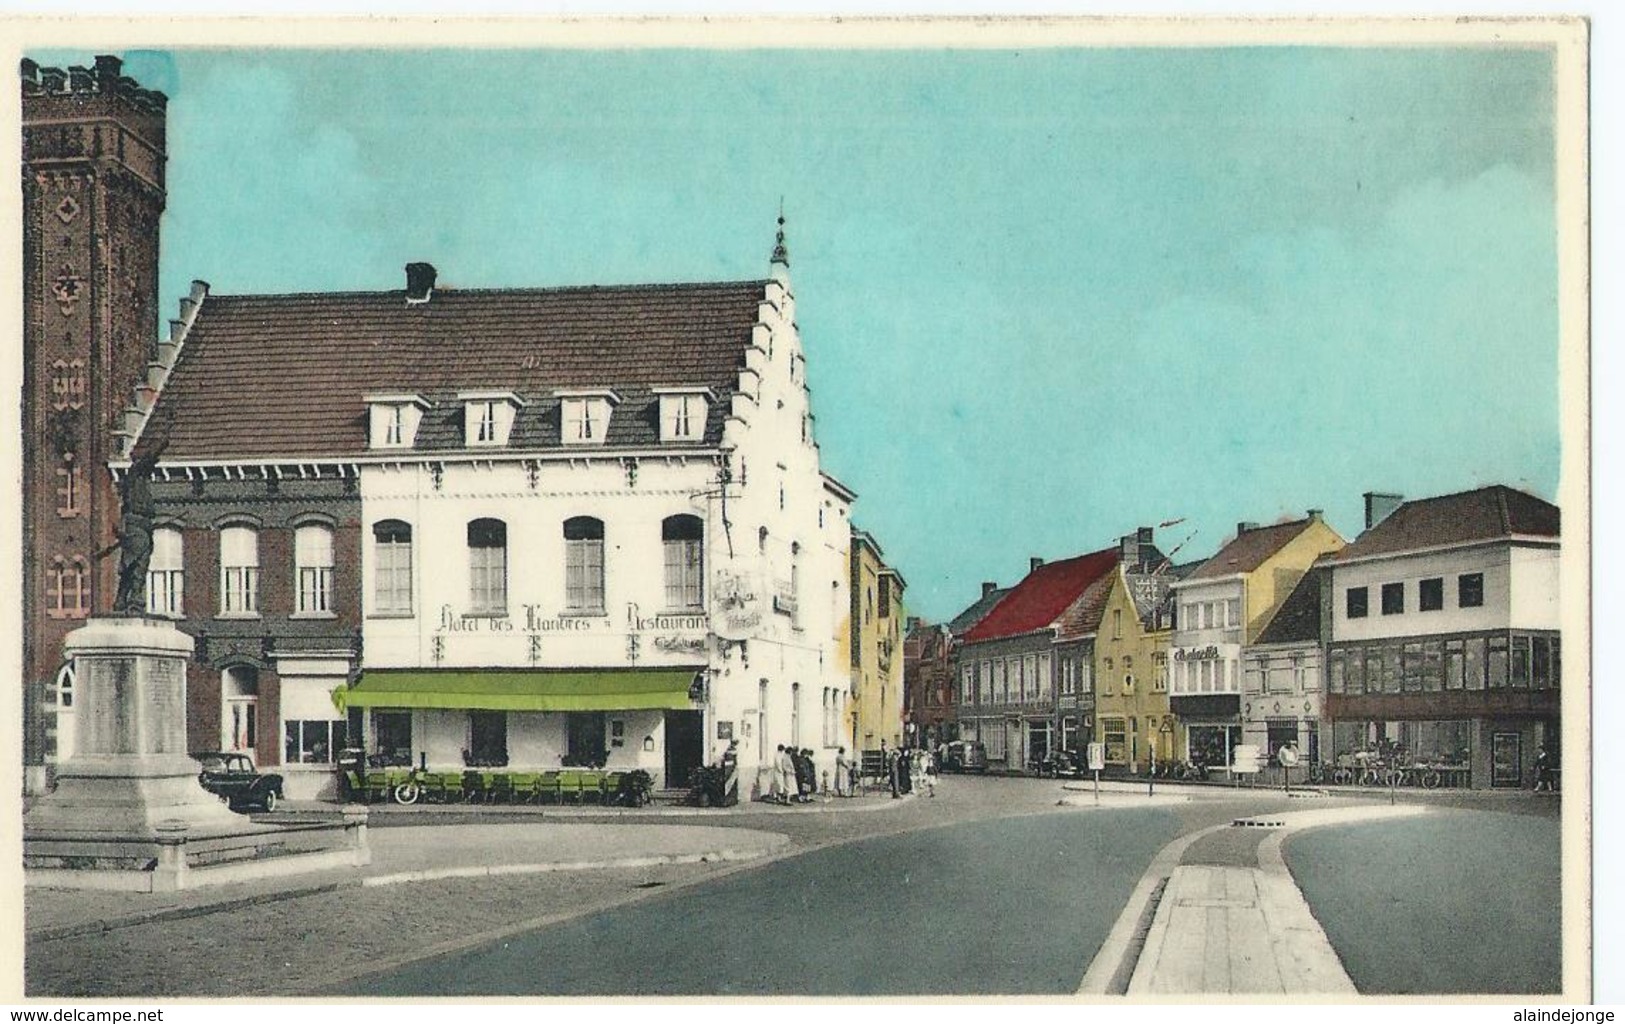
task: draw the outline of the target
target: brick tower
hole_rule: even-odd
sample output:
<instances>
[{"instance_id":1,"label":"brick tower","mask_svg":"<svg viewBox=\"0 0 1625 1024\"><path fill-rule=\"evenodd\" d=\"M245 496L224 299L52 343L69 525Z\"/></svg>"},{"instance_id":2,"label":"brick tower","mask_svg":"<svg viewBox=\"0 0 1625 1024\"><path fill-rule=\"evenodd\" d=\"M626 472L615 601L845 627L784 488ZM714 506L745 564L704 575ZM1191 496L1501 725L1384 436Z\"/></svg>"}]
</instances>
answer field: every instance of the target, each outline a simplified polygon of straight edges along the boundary
<instances>
[{"instance_id":1,"label":"brick tower","mask_svg":"<svg viewBox=\"0 0 1625 1024\"><path fill-rule=\"evenodd\" d=\"M55 758L55 716L64 636L90 615L109 610L116 587L117 555L98 556L118 539L119 499L107 462L118 455L114 434L137 383L145 379L156 349L159 223L165 203L165 96L122 76L119 58L100 55L92 68L44 68L25 58L21 63L24 224L23 595L23 697L25 790L37 794L48 786L46 766Z\"/></svg>"}]
</instances>

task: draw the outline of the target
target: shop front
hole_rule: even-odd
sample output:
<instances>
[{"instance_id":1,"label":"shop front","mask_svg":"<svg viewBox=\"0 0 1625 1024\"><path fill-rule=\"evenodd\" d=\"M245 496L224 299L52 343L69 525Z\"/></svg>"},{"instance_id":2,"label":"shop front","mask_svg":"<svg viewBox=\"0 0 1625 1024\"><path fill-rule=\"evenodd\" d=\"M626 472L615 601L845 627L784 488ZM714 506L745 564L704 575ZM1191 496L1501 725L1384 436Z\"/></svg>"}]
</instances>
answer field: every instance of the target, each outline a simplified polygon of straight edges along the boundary
<instances>
[{"instance_id":1,"label":"shop front","mask_svg":"<svg viewBox=\"0 0 1625 1024\"><path fill-rule=\"evenodd\" d=\"M1239 694L1221 694L1175 695L1170 698L1171 711L1184 728L1185 740L1184 759L1211 768L1227 768L1232 764L1234 749L1242 743L1241 707Z\"/></svg>"},{"instance_id":2,"label":"shop front","mask_svg":"<svg viewBox=\"0 0 1625 1024\"><path fill-rule=\"evenodd\" d=\"M333 704L348 715L351 743L358 737L372 764L442 772L470 770L531 772L573 768L619 771L641 769L652 774L656 787L682 783L703 758L704 711L695 698L701 694L699 666L653 669L419 670L375 670L366 672L356 684L333 691Z\"/></svg>"}]
</instances>

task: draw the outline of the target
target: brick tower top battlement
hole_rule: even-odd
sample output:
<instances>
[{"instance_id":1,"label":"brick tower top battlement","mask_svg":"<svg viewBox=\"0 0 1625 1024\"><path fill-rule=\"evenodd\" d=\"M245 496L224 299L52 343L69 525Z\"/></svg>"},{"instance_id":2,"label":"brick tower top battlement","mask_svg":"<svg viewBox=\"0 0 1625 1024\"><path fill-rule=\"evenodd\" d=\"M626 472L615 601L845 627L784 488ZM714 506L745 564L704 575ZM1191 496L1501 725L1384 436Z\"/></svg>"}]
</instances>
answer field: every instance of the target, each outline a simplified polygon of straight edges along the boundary
<instances>
[{"instance_id":1,"label":"brick tower top battlement","mask_svg":"<svg viewBox=\"0 0 1625 1024\"><path fill-rule=\"evenodd\" d=\"M117 56L96 56L93 67L46 68L25 57L20 63L26 164L57 160L82 160L104 157L118 158L138 169L156 166L152 183L161 189L167 98L164 93L141 87L135 80L121 74L123 62ZM121 126L123 132L98 131L89 126L99 122ZM132 140L143 153L129 152Z\"/></svg>"}]
</instances>

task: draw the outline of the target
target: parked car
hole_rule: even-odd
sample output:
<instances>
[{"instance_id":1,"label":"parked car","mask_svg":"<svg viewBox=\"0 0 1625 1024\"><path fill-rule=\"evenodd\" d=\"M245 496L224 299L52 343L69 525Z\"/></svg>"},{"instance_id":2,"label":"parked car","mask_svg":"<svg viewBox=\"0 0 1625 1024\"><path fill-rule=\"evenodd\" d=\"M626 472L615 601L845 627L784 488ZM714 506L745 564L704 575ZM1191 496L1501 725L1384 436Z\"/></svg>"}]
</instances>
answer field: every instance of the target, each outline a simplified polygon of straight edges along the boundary
<instances>
[{"instance_id":1,"label":"parked car","mask_svg":"<svg viewBox=\"0 0 1625 1024\"><path fill-rule=\"evenodd\" d=\"M283 775L258 772L251 758L242 752L200 752L192 756L200 763L199 783L206 790L219 796L233 811L242 812L252 810L273 811L283 792Z\"/></svg>"},{"instance_id":2,"label":"parked car","mask_svg":"<svg viewBox=\"0 0 1625 1024\"><path fill-rule=\"evenodd\" d=\"M944 771L959 772L985 772L987 768L987 758L984 744L978 741L955 740L947 744L941 766Z\"/></svg>"},{"instance_id":3,"label":"parked car","mask_svg":"<svg viewBox=\"0 0 1625 1024\"><path fill-rule=\"evenodd\" d=\"M1087 774L1086 760L1082 752L1074 750L1058 750L1050 753L1039 761L1038 774L1042 777L1056 778L1061 777L1080 778Z\"/></svg>"}]
</instances>

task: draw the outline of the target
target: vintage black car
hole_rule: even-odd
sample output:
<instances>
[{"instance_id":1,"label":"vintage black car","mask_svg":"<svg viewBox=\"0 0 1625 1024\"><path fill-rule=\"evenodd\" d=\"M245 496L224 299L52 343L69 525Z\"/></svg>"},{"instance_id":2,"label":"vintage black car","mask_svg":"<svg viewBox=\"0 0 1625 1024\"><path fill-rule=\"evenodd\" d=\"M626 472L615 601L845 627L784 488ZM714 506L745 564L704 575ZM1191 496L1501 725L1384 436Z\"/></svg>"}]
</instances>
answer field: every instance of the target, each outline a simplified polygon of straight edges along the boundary
<instances>
[{"instance_id":1,"label":"vintage black car","mask_svg":"<svg viewBox=\"0 0 1625 1024\"><path fill-rule=\"evenodd\" d=\"M284 778L279 774L263 774L257 771L249 755L236 752L203 752L192 755L200 764L199 783L206 790L219 796L233 811L242 812L253 810L272 811L282 796Z\"/></svg>"},{"instance_id":2,"label":"vintage black car","mask_svg":"<svg viewBox=\"0 0 1625 1024\"><path fill-rule=\"evenodd\" d=\"M984 745L977 741L956 740L947 744L941 759L941 768L945 771L962 773L967 772L985 772L987 768L987 758Z\"/></svg>"}]
</instances>

